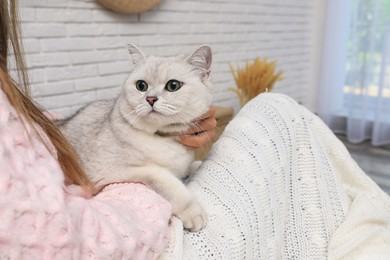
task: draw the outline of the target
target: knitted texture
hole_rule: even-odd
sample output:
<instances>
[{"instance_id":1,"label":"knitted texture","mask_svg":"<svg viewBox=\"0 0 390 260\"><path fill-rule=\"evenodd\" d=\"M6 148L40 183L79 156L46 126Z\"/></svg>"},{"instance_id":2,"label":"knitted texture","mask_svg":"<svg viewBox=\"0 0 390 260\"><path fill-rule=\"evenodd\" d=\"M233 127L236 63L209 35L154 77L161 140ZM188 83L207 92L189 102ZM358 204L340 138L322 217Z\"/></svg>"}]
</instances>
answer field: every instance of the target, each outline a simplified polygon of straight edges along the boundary
<instances>
[{"instance_id":1,"label":"knitted texture","mask_svg":"<svg viewBox=\"0 0 390 260\"><path fill-rule=\"evenodd\" d=\"M0 259L156 259L164 249L166 244L168 231L168 223L171 213L170 204L160 196L143 185L134 183L114 184L108 186L96 196L91 198L76 185L64 187L64 176L57 162L50 154L44 145L39 142L30 127L27 126L28 134L22 126L15 111L9 103L4 93L0 91L0 249Z\"/></svg>"},{"instance_id":2,"label":"knitted texture","mask_svg":"<svg viewBox=\"0 0 390 260\"><path fill-rule=\"evenodd\" d=\"M180 221L172 222L171 233L171 241L165 253L160 259L181 259L206 260L221 259L228 260L253 259L390 259L390 204L388 196L370 179L361 170L351 158L344 146L317 117L288 97L278 94L262 94L243 108L228 126L208 157L188 186L205 208L208 214L208 222L206 227L198 233L183 232Z\"/></svg>"}]
</instances>

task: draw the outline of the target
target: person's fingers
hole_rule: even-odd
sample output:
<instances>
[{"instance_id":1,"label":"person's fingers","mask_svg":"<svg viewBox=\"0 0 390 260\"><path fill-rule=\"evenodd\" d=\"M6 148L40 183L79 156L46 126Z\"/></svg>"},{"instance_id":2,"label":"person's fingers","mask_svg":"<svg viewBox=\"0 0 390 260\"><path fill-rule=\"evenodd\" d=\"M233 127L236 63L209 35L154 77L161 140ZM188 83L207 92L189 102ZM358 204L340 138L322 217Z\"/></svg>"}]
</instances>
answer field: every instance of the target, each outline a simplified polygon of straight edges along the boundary
<instances>
[{"instance_id":1,"label":"person's fingers","mask_svg":"<svg viewBox=\"0 0 390 260\"><path fill-rule=\"evenodd\" d=\"M216 121L215 117L209 117L207 118L206 118L196 122L194 122L193 126L190 127L184 134L190 135L193 134L202 133L202 132L211 130L215 129L217 125L217 119Z\"/></svg>"},{"instance_id":2,"label":"person's fingers","mask_svg":"<svg viewBox=\"0 0 390 260\"><path fill-rule=\"evenodd\" d=\"M214 129L206 131L195 135L190 135L181 137L180 139L180 143L184 145L190 150L195 150L200 148L210 142L215 135L215 133Z\"/></svg>"},{"instance_id":3,"label":"person's fingers","mask_svg":"<svg viewBox=\"0 0 390 260\"><path fill-rule=\"evenodd\" d=\"M205 131L213 130L217 125L217 121L215 117L216 112L216 108L213 106L211 106L208 112L196 119L194 121L189 129L183 132L173 132L166 134L169 136L184 136L189 135L198 134Z\"/></svg>"},{"instance_id":4,"label":"person's fingers","mask_svg":"<svg viewBox=\"0 0 390 260\"><path fill-rule=\"evenodd\" d=\"M204 114L198 118L194 120L194 125L187 130L184 134L194 134L201 133L205 131L213 130L217 126L217 122L215 117L216 111L216 110L215 106L211 106L209 110Z\"/></svg>"},{"instance_id":5,"label":"person's fingers","mask_svg":"<svg viewBox=\"0 0 390 260\"><path fill-rule=\"evenodd\" d=\"M217 125L217 122L215 118L216 110L215 106L211 106L208 112L203 115L194 121L193 126L186 131L182 133L177 134L181 135L180 143L186 146L190 150L196 150L202 147L211 141L211 140L215 135L215 129Z\"/></svg>"}]
</instances>

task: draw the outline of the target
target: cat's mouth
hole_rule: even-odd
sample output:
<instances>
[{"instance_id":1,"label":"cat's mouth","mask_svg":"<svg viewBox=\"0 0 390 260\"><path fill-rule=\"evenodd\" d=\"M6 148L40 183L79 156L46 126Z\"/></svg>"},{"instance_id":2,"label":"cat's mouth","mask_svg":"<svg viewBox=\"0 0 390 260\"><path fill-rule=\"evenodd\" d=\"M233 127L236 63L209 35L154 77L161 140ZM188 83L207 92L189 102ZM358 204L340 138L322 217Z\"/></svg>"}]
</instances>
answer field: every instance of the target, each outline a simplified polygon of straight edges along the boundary
<instances>
[{"instance_id":1,"label":"cat's mouth","mask_svg":"<svg viewBox=\"0 0 390 260\"><path fill-rule=\"evenodd\" d=\"M146 116L155 115L162 115L162 113L161 112L156 110L157 109L152 108L149 112L147 112Z\"/></svg>"},{"instance_id":2,"label":"cat's mouth","mask_svg":"<svg viewBox=\"0 0 390 260\"><path fill-rule=\"evenodd\" d=\"M168 117L172 115L172 114L165 112L167 111L162 110L158 110L155 108L150 108L152 109L148 112L147 112L146 116L152 116L153 119L153 116L168 116Z\"/></svg>"}]
</instances>

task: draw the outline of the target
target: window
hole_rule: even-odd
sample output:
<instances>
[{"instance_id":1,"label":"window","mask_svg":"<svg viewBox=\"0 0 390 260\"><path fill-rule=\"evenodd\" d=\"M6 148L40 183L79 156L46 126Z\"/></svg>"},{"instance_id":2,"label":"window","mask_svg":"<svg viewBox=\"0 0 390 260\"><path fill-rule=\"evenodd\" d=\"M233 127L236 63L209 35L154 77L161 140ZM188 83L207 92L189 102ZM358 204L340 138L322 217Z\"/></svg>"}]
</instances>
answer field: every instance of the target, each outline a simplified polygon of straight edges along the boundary
<instances>
[{"instance_id":1,"label":"window","mask_svg":"<svg viewBox=\"0 0 390 260\"><path fill-rule=\"evenodd\" d=\"M369 139L373 145L390 144L390 0L329 0L328 5L324 49L324 55L319 114L333 131L346 134L350 142L359 142Z\"/></svg>"}]
</instances>

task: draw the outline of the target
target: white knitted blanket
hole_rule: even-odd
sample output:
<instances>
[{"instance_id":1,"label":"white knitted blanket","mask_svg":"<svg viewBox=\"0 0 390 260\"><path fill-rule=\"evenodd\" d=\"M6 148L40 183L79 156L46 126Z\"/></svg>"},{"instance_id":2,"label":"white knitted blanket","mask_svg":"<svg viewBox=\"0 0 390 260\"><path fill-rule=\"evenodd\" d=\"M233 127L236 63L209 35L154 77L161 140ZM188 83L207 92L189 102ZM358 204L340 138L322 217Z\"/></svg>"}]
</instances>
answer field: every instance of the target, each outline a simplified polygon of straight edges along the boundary
<instances>
[{"instance_id":1,"label":"white knitted blanket","mask_svg":"<svg viewBox=\"0 0 390 260\"><path fill-rule=\"evenodd\" d=\"M228 126L208 157L188 186L203 205L208 214L208 224L202 231L192 233L183 230L180 220L172 219L170 244L160 259L228 260L257 259L390 259L390 199L355 163L343 145L317 117L288 97L278 94L262 94L245 106Z\"/></svg>"}]
</instances>

